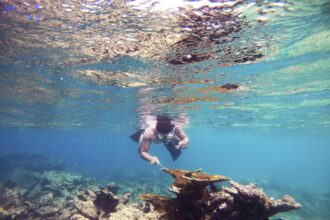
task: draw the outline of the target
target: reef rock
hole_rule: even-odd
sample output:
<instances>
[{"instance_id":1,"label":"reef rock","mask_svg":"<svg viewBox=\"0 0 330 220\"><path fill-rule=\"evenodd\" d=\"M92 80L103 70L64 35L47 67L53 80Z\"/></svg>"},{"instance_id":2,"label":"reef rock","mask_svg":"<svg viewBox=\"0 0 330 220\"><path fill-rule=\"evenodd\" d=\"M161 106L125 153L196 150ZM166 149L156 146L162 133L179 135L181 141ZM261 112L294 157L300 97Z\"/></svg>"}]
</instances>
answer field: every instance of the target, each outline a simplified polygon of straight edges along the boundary
<instances>
[{"instance_id":1,"label":"reef rock","mask_svg":"<svg viewBox=\"0 0 330 220\"><path fill-rule=\"evenodd\" d=\"M129 204L128 202L130 198L130 193L126 193L121 197L116 196L106 188L101 188L98 192L87 190L80 194L75 198L75 207L79 210L79 214L75 214L71 219L83 220L84 219L102 219L106 220L111 219L125 220L138 219L148 219L152 220L157 219L161 219L162 214L153 210L149 205L145 203L135 204Z\"/></svg>"},{"instance_id":2,"label":"reef rock","mask_svg":"<svg viewBox=\"0 0 330 220\"><path fill-rule=\"evenodd\" d=\"M73 203L74 195L81 191L81 189L87 186L91 187L89 182L80 176L64 172L52 171L40 173L30 173L31 176L34 180L35 184L27 188L21 188L21 186L11 181L7 181L0 190L0 215L4 216L7 219L25 220L48 219L69 219L73 214L78 212Z\"/></svg>"},{"instance_id":3,"label":"reef rock","mask_svg":"<svg viewBox=\"0 0 330 220\"><path fill-rule=\"evenodd\" d=\"M28 204L25 204L21 199L22 195L24 192L23 190L17 187L8 187L4 186L0 191L0 215L6 216L10 215L14 220L17 216L21 216L28 208Z\"/></svg>"},{"instance_id":4,"label":"reef rock","mask_svg":"<svg viewBox=\"0 0 330 220\"><path fill-rule=\"evenodd\" d=\"M270 198L260 189L253 184L244 185L231 181L231 187L225 187L220 190L216 190L216 188L213 184L219 182L229 180L229 178L221 175L210 175L206 173L200 173L201 170L193 171L163 169L175 178L175 180L168 190L176 194L176 198L169 198L162 196L151 194L141 194L139 198L151 203L159 212L163 213L163 218L173 220L180 219L212 219L235 220L268 220L269 217L277 213L300 208L302 206L291 197L287 195L279 200L274 200ZM210 192L208 186L212 189Z\"/></svg>"},{"instance_id":5,"label":"reef rock","mask_svg":"<svg viewBox=\"0 0 330 220\"><path fill-rule=\"evenodd\" d=\"M127 192L121 196L116 195L119 186L112 182L108 186L102 187L98 187L81 176L63 172L50 171L41 173L31 173L36 184L28 188L21 188L21 186L11 180L6 181L0 189L0 219L31 220L55 220L59 219L82 220L103 220L116 219L120 220L143 219L160 219L161 213L154 211L153 207L148 204L144 203L137 204L133 203L129 203L131 198L131 192Z\"/></svg>"}]
</instances>

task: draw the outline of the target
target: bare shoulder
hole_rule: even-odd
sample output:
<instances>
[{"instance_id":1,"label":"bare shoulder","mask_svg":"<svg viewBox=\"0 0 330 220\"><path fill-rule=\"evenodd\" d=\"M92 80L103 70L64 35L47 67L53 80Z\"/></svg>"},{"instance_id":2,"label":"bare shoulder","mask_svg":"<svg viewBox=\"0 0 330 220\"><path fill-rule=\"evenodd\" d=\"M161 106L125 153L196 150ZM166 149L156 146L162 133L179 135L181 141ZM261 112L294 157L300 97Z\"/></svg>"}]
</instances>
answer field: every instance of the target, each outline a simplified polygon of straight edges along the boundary
<instances>
[{"instance_id":1,"label":"bare shoulder","mask_svg":"<svg viewBox=\"0 0 330 220\"><path fill-rule=\"evenodd\" d=\"M149 140L153 140L155 136L154 128L151 126L152 127L148 127L144 132L143 137Z\"/></svg>"}]
</instances>

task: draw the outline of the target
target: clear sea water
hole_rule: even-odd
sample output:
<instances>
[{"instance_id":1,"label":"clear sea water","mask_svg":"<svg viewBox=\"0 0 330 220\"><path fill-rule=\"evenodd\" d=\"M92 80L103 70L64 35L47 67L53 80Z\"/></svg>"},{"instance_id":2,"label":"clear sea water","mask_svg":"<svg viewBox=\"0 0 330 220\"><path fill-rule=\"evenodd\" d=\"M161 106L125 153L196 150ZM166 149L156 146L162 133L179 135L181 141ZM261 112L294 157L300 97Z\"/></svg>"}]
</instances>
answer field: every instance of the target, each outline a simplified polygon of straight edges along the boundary
<instances>
[{"instance_id":1,"label":"clear sea water","mask_svg":"<svg viewBox=\"0 0 330 220\"><path fill-rule=\"evenodd\" d=\"M138 182L144 179L152 183L163 175L159 169L140 158L137 144L128 137L139 128L139 110L149 104L156 108L152 114L185 115L190 121L184 128L190 139L190 145L174 163L162 145L153 144L149 152L157 156L165 167L191 170L201 168L208 173L221 174L241 182L254 182L266 187L265 191L271 194L276 191L276 196L291 194L305 206L288 219L329 219L330 167L330 3L326 1L247 1L234 7L245 16L240 16L242 30L228 36L235 36L233 41L219 45L207 41L203 47L203 53L213 53L213 58L175 65L168 62L167 56L173 57L172 52L180 46L187 50L178 56L193 54L195 50L202 51L201 47L176 45L163 43L161 39L169 35L197 34L182 27L179 32L174 28L179 25L168 17L177 15L168 8L154 14L152 9L146 10L146 4L137 12L138 1L69 1L41 3L37 1L0 1L0 157L12 154L41 154L57 160L63 161L67 170L84 175L102 183L125 180ZM233 61L244 56L241 51L244 46L264 55L260 58L246 62ZM227 83L236 84L241 88L229 92L217 91L213 88ZM149 41L150 45L143 45L135 51L117 49L136 41L141 45ZM213 51L215 47L232 49L234 56ZM314 206L303 200L302 192L313 196ZM149 40L140 40L136 33L153 35ZM151 92L141 94L147 88L152 88ZM163 177L170 184L171 178ZM131 11L125 7L132 7Z\"/></svg>"}]
</instances>

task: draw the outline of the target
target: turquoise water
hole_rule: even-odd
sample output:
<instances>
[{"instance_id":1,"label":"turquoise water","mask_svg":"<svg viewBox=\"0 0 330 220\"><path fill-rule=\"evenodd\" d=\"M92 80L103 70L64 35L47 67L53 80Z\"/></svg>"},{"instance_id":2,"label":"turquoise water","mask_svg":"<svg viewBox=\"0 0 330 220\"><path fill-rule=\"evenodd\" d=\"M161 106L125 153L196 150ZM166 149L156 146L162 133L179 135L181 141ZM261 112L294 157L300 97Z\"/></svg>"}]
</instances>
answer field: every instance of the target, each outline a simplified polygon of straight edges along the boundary
<instances>
[{"instance_id":1,"label":"turquoise water","mask_svg":"<svg viewBox=\"0 0 330 220\"><path fill-rule=\"evenodd\" d=\"M144 179L157 184L160 178L169 184L171 179L163 176L159 169L140 158L137 144L128 138L139 128L139 113L146 105L154 108L151 114L166 114L174 117L183 114L190 120L184 128L190 139L190 145L174 163L162 145L153 144L149 152L157 156L165 167L191 170L201 168L206 172L226 175L237 181L257 183L275 198L290 193L305 207L288 215L288 219L328 219L330 215L326 208L329 204L330 168L330 115L330 58L329 1L261 1L257 3L247 1L234 7L243 14L237 21L241 26L241 31L229 34L235 40L222 44L206 41L205 45L179 46L169 40L165 42L160 41L170 36L180 38L196 31L175 30L177 24L168 17L162 21L162 13L150 14L126 10L114 1L97 1L99 6L96 12L75 10L78 1L69 1L55 9L50 9L51 3L40 4L32 1L24 5L0 0L0 49L0 156L39 154L64 162L66 170L84 175L102 183L113 181L140 181ZM175 65L168 60L192 54L197 51L212 52L212 58ZM239 89L232 91L217 91L215 87L227 83L240 85ZM256 54L252 49L264 55L254 60L236 61ZM122 49L123 45L128 45L139 42L136 50ZM202 35L208 36L212 33L205 30ZM117 16L118 10L127 16ZM152 88L151 92L144 93L146 88ZM5 170L1 170L1 177L5 177ZM147 40L143 34L151 34ZM250 52L243 53L245 46ZM229 47L232 52L224 53ZM125 1L129 6L133 1ZM175 55L173 51L181 51Z\"/></svg>"}]
</instances>

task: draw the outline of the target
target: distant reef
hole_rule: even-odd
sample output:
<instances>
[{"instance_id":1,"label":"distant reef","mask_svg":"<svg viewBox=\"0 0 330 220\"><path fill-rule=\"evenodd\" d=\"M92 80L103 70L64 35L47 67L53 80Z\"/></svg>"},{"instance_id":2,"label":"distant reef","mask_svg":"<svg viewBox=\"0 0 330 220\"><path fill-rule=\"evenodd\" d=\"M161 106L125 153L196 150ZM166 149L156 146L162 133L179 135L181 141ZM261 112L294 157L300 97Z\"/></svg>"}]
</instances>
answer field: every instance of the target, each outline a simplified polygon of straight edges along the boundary
<instances>
[{"instance_id":1,"label":"distant reef","mask_svg":"<svg viewBox=\"0 0 330 220\"><path fill-rule=\"evenodd\" d=\"M265 220L277 213L297 209L302 206L291 197L287 195L278 200L271 199L260 189L256 185L250 184L244 185L231 181L229 187L217 187L215 183L229 180L229 178L221 175L210 175L199 170L191 171L172 169L164 169L163 171L175 178L175 182L168 188L174 196L157 195L148 193L140 194L142 192L148 192L150 185L146 183L144 188L140 185L127 187L123 184L109 183L102 187L90 180L79 175L66 172L60 166L47 164L41 157L34 156L34 160L29 161L35 165L28 165L24 177L28 178L29 184L16 183L14 178L3 181L0 190L0 219L13 220L89 220L130 220L134 219L149 220L156 219L179 220L210 220L214 219L235 220ZM28 164L27 158L23 155L9 157L16 160L15 164ZM13 171L15 167L7 156L6 161L12 165ZM134 199L138 193L140 201ZM37 166L39 162L44 168Z\"/></svg>"},{"instance_id":2,"label":"distant reef","mask_svg":"<svg viewBox=\"0 0 330 220\"><path fill-rule=\"evenodd\" d=\"M11 154L0 157L0 169L1 173L3 171L10 172L15 169L22 169L32 171L40 172L48 170L64 170L65 168L64 163L58 160L52 159L44 155L38 154L31 154L20 153L16 154Z\"/></svg>"},{"instance_id":3,"label":"distant reef","mask_svg":"<svg viewBox=\"0 0 330 220\"><path fill-rule=\"evenodd\" d=\"M112 183L104 187L97 186L91 181L80 176L61 171L46 171L39 174L33 174L38 183L28 188L22 188L12 181L5 182L0 190L0 219L31 220L90 220L125 219L129 220L134 219L161 219L161 213L155 211L151 205L147 203L129 203L132 193L128 192L120 196L116 194L118 190L118 186Z\"/></svg>"}]
</instances>

